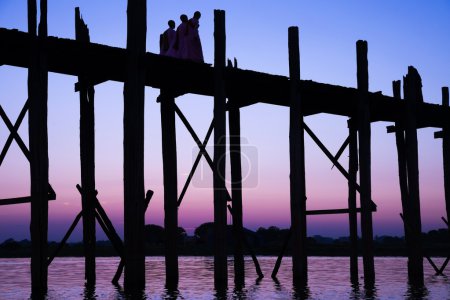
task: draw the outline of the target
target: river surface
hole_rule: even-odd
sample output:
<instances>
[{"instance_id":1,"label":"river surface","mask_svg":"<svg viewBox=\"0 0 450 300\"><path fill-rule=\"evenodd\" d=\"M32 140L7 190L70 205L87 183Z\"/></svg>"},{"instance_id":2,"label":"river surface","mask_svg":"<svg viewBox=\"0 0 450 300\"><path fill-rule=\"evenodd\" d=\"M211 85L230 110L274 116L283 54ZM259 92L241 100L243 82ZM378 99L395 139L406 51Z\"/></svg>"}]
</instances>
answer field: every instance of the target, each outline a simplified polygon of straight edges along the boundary
<instances>
[{"instance_id":1,"label":"river surface","mask_svg":"<svg viewBox=\"0 0 450 300\"><path fill-rule=\"evenodd\" d=\"M178 289L169 291L165 287L164 257L146 257L146 290L138 297L125 295L120 287L113 286L110 282L116 270L119 261L117 257L97 258L97 283L94 289L85 289L84 284L84 258L75 258L56 258L49 268L48 284L49 288L46 299L134 299L138 298L147 299L434 299L439 300L450 299L450 279L446 276L435 276L432 267L424 260L425 276L425 288L417 290L410 288L407 283L406 258L390 257L375 257L376 277L375 289L365 290L361 279L359 285L351 285L349 277L349 259L345 257L308 257L309 269L308 287L301 291L293 289L290 257L284 259L278 274L278 282L274 281L270 276L276 257L258 257L265 277L258 281L251 258L246 256L246 285L240 290L235 289L233 279L233 260L229 257L229 288L225 293L219 293L214 290L213 277L213 257L179 257L180 277ZM0 259L0 299L30 299L30 280L29 259L20 258L16 259ZM444 260L443 258L434 258L439 268ZM362 259L358 270L362 273ZM443 273L450 274L450 267Z\"/></svg>"}]
</instances>

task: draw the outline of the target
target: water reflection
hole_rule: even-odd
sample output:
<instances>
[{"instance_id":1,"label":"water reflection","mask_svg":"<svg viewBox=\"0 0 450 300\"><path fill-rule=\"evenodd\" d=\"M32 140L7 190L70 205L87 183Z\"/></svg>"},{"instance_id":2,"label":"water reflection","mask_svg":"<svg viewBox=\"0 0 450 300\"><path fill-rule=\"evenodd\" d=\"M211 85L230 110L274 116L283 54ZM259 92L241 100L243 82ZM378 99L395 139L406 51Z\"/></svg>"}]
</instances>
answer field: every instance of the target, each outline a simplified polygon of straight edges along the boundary
<instances>
[{"instance_id":1,"label":"water reflection","mask_svg":"<svg viewBox=\"0 0 450 300\"><path fill-rule=\"evenodd\" d=\"M97 299L96 291L95 286L94 284L94 286L86 284L85 283L84 294L83 292L84 300L90 300Z\"/></svg>"},{"instance_id":2,"label":"water reflection","mask_svg":"<svg viewBox=\"0 0 450 300\"><path fill-rule=\"evenodd\" d=\"M310 291L308 286L306 285L293 285L293 288L292 299L298 300L309 299L310 297Z\"/></svg>"},{"instance_id":3,"label":"water reflection","mask_svg":"<svg viewBox=\"0 0 450 300\"><path fill-rule=\"evenodd\" d=\"M162 298L165 299L173 300L180 299L184 299L181 294L179 290L177 285L168 285L166 284L165 290L163 295Z\"/></svg>"},{"instance_id":4,"label":"water reflection","mask_svg":"<svg viewBox=\"0 0 450 300\"><path fill-rule=\"evenodd\" d=\"M405 299L409 299L413 300L418 299L427 299L428 293L429 295L428 289L424 286L423 285L421 286L408 284L407 291L405 295Z\"/></svg>"},{"instance_id":5,"label":"water reflection","mask_svg":"<svg viewBox=\"0 0 450 300\"><path fill-rule=\"evenodd\" d=\"M279 270L278 279L273 280L269 277L257 280L257 276L251 272L253 265L249 257L245 262L248 269L245 285L234 285L233 272L229 272L228 289L214 290L213 257L180 257L180 278L177 288L165 286L165 270L164 257L148 257L146 261L146 290L135 293L126 293L120 285L114 286L110 283L119 262L119 258L97 258L97 281L95 287L84 286L84 258L56 258L49 269L48 292L43 294L31 293L31 286L29 268L29 259L0 259L0 299L31 299L45 299L49 300L72 299L113 299L121 300L136 299L246 299L350 299L354 300L383 299L401 300L408 299L423 299L436 300L447 299L450 294L450 277L434 276L435 272L430 266L424 265L426 287L407 285L407 258L376 258L377 276L376 286L364 286L363 282L351 284L348 260L334 257L311 258L308 286L293 288L291 263L288 257ZM269 274L277 257L261 257L260 261L263 272ZM443 263L446 258L438 258L439 264Z\"/></svg>"},{"instance_id":6,"label":"water reflection","mask_svg":"<svg viewBox=\"0 0 450 300\"><path fill-rule=\"evenodd\" d=\"M377 299L377 288L375 284L365 284L364 287L364 299L367 300L372 300Z\"/></svg>"}]
</instances>

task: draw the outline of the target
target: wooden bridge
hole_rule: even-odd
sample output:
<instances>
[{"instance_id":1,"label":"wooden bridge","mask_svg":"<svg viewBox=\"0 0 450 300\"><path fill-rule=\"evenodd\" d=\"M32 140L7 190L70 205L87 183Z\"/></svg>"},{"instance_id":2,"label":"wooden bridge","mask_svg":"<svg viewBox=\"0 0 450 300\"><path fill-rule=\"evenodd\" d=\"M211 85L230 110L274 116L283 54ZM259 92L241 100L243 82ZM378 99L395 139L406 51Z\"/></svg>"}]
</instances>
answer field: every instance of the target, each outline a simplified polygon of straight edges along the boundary
<instances>
[{"instance_id":1,"label":"wooden bridge","mask_svg":"<svg viewBox=\"0 0 450 300\"><path fill-rule=\"evenodd\" d=\"M98 221L122 259L113 282L117 283L125 267L124 288L131 290L145 287L144 242L144 214L152 195L150 190L145 196L143 167L144 155L144 86L160 89L164 187L166 280L167 286L176 286L178 279L178 259L176 245L179 206L201 156L205 156L214 173L214 221L215 227L214 268L216 288L226 288L228 275L225 241L227 208L232 214L235 239L234 260L235 284L245 284L243 249L248 247L243 230L242 191L239 108L258 103L286 106L290 108L290 175L291 230L286 242L291 238L293 247L293 279L295 285L306 285L307 278L306 215L344 213L349 215L351 251L351 281L358 281L357 250L357 213L360 213L363 250L364 282L372 286L375 281L373 250L372 212L377 208L371 197L371 145L370 123L380 121L394 122L387 130L396 134L402 206L409 262L408 267L410 283L423 284L423 253L420 239L421 231L417 139L417 128L432 127L443 129L435 135L443 140L445 197L448 221L450 214L450 116L448 88L443 88L443 105L428 104L422 97L420 74L411 66L403 80L404 101L400 95L400 81L393 82L394 97L368 92L367 41L356 42L358 89L300 80L300 66L298 28L289 27L289 78L242 69L230 63L226 66L225 37L225 11L215 10L214 37L215 53L213 66L145 52L146 28L146 0L128 0L128 36L126 49L90 43L88 29L76 9L76 40L47 37L47 0L40 0L40 22L37 31L36 0L28 2L28 33L0 28L0 65L28 68L28 99L14 126L0 106L1 116L11 133L1 157L2 162L10 144L15 140L29 160L31 169L31 196L0 200L0 205L31 202L31 234L33 254L31 260L32 288L36 293L47 290L47 268L57 253L47 254L48 200L58 199L48 180L47 112L47 72L78 76L75 91L80 93L80 130L81 186L77 186L82 196L82 208L61 244L61 248L79 220L83 218L83 233L86 257L86 278L88 285L95 285L95 222ZM94 171L94 85L111 80L124 83L124 242L120 239L97 198ZM349 194L348 208L313 211L306 211L304 151L304 132L310 135L348 181ZM304 116L325 113L349 117L349 135L337 155L331 154L303 121ZM201 141L175 102L175 98L188 93L214 97L214 117L205 140ZM175 120L177 114L199 146L199 154L181 194L177 190L177 166ZM225 188L225 144L227 111L229 119L231 176L231 194ZM29 114L29 150L17 132L27 110ZM337 160L349 146L349 166L347 171ZM204 147L214 131L214 157L210 158ZM275 278L284 250L280 249L281 253L272 274ZM257 260L253 254L258 276L262 276ZM441 269L434 265L437 274L445 269L448 259ZM360 208L356 202L356 192L360 192Z\"/></svg>"}]
</instances>

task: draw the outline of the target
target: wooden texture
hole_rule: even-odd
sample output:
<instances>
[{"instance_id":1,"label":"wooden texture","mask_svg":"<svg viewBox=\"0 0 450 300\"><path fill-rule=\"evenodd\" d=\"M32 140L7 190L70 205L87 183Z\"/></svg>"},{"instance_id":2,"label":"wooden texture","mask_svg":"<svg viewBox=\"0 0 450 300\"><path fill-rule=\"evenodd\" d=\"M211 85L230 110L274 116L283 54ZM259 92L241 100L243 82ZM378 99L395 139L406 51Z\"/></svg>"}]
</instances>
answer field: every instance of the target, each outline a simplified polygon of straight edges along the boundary
<instances>
[{"instance_id":1,"label":"wooden texture","mask_svg":"<svg viewBox=\"0 0 450 300\"><path fill-rule=\"evenodd\" d=\"M161 101L161 124L162 146L164 193L164 206L165 254L166 280L166 286L176 286L178 283L178 259L177 252L178 230L178 214L177 171L176 135L175 120L175 100L172 98L163 98Z\"/></svg>"},{"instance_id":2,"label":"wooden texture","mask_svg":"<svg viewBox=\"0 0 450 300\"><path fill-rule=\"evenodd\" d=\"M373 232L372 221L371 198L371 138L370 109L368 97L368 71L367 48L367 42L359 40L356 45L357 53L357 81L359 96L358 114L359 146L360 187L361 217L361 225L364 273L364 281L366 285L371 286L375 283L375 276L373 252Z\"/></svg>"},{"instance_id":3,"label":"wooden texture","mask_svg":"<svg viewBox=\"0 0 450 300\"><path fill-rule=\"evenodd\" d=\"M304 149L304 136L302 106L302 99L300 91L300 64L299 41L299 33L297 27L290 27L288 31L289 61L290 87L290 109L289 142L290 164L290 207L292 238L293 245L292 252L292 258L293 280L294 285L303 286L307 284L307 265L306 242L306 195Z\"/></svg>"},{"instance_id":4,"label":"wooden texture","mask_svg":"<svg viewBox=\"0 0 450 300\"><path fill-rule=\"evenodd\" d=\"M124 90L124 207L124 232L125 262L124 285L126 291L135 291L145 288L144 222L144 157L144 107L145 69L143 64L146 40L146 0L129 0L127 8L127 41L126 64Z\"/></svg>"},{"instance_id":5,"label":"wooden texture","mask_svg":"<svg viewBox=\"0 0 450 300\"><path fill-rule=\"evenodd\" d=\"M30 102L29 115L29 136L31 191L31 222L30 227L32 247L31 262L31 274L32 294L39 295L47 290L47 256L48 220L48 146L47 123L47 94L48 78L46 56L45 50L41 43L47 35L47 0L40 0L40 20L38 37L36 37L37 8L35 0L28 0L28 30L31 37L31 41L28 54L30 65L28 71L28 97Z\"/></svg>"},{"instance_id":6,"label":"wooden texture","mask_svg":"<svg viewBox=\"0 0 450 300\"><path fill-rule=\"evenodd\" d=\"M226 240L227 204L227 200L224 188L225 186L225 165L226 159L225 155L226 131L226 112L225 103L226 99L224 78L226 41L225 32L225 11L221 10L215 10L214 13L214 155L213 162L214 210L214 282L216 289L223 289L227 287L228 274L227 269Z\"/></svg>"},{"instance_id":7,"label":"wooden texture","mask_svg":"<svg viewBox=\"0 0 450 300\"><path fill-rule=\"evenodd\" d=\"M410 235L410 249L408 261L408 272L410 284L422 286L424 281L423 266L423 258L421 236L421 224L420 203L419 180L418 149L416 120L418 109L418 105L422 100L422 94L421 89L422 85L420 76L416 69L410 66L408 69L408 73L404 79L404 95L406 103L405 141L408 181L408 207L405 222L409 227Z\"/></svg>"}]
</instances>

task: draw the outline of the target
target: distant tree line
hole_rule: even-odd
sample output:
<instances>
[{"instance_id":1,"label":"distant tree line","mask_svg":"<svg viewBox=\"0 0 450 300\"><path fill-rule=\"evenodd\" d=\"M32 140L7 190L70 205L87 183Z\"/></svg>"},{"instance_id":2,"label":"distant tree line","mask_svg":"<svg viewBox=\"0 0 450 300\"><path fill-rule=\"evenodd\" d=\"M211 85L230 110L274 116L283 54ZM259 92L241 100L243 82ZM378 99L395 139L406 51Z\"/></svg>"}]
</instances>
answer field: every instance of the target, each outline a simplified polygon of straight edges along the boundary
<instances>
[{"instance_id":1,"label":"distant tree line","mask_svg":"<svg viewBox=\"0 0 450 300\"><path fill-rule=\"evenodd\" d=\"M189 236L183 228L179 227L177 243L180 255L213 255L214 229L213 222L202 224L194 230L194 236ZM289 229L281 229L274 226L266 228L261 227L255 231L244 229L247 242L257 255L278 255L288 234ZM317 235L307 238L309 256L349 256L349 237L330 238ZM437 229L422 234L423 245L426 253L431 256L446 256L450 254L450 235L448 229ZM376 256L405 256L407 252L404 237L388 236L375 236L374 241L374 251ZM158 225L151 224L145 226L146 255L151 256L164 255L164 243L165 237L164 228ZM0 257L29 257L31 253L31 242L27 240L17 241L8 238L0 246ZM67 244L60 253L60 256L83 256L83 242L79 242ZM97 256L117 256L116 252L109 241L97 241ZM232 226L227 225L227 252L232 255L234 240ZM52 253L57 246L58 242L49 242L49 253ZM291 247L289 243L285 255L291 255Z\"/></svg>"}]
</instances>

